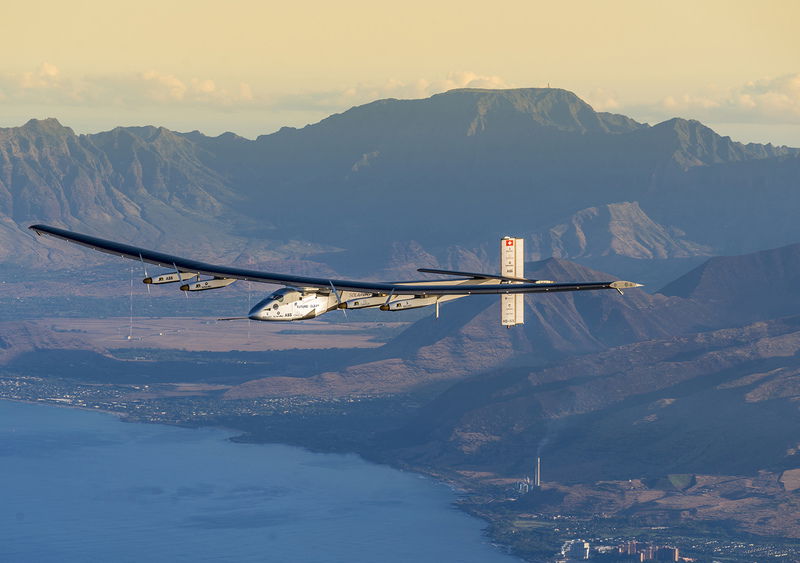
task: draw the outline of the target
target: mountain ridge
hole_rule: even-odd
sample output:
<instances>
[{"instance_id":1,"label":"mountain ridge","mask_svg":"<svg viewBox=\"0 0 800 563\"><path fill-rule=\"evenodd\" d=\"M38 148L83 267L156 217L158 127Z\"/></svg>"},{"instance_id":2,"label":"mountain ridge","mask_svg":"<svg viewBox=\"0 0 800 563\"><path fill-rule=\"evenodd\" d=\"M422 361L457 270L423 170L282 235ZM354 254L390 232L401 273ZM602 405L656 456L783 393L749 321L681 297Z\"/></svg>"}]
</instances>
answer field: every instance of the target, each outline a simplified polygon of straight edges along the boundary
<instances>
[{"instance_id":1,"label":"mountain ridge","mask_svg":"<svg viewBox=\"0 0 800 563\"><path fill-rule=\"evenodd\" d=\"M712 255L712 248L686 240L685 233L675 228L658 224L642 210L638 202L620 202L582 209L562 222L527 236L527 253L535 260L551 257L571 259L615 255L638 259L657 259L680 258Z\"/></svg>"},{"instance_id":2,"label":"mountain ridge","mask_svg":"<svg viewBox=\"0 0 800 563\"><path fill-rule=\"evenodd\" d=\"M782 243L800 239L800 229L787 212L795 198L790 171L779 172L783 160L798 161L798 150L732 142L697 122L675 119L651 127L622 116L595 111L571 92L556 89L453 90L421 100L381 100L356 107L300 129L284 129L251 141L228 133L211 138L197 132L179 133L152 126L125 128L81 136L53 119L0 130L0 230L6 248L32 248L26 223L43 222L107 236L110 231L152 247L168 239L182 249L198 239L205 251L212 251L213 241L244 245L245 237L272 248L290 239L346 249L375 265L370 273L386 268L392 245L413 239L441 262L454 245L475 253L490 237L511 232L532 232L532 224L552 224L583 209L636 200L656 224L676 226L695 244L728 253L738 249L695 218L700 214L712 225L717 216L749 221L750 245L761 238ZM771 221L749 216L729 205L722 214L715 213L726 180L699 173L738 165L748 165L736 176L742 185L724 198L741 198L749 178L772 174L773 203L767 202ZM326 256L331 269L342 270L344 254ZM18 260L17 254L7 253L0 259ZM777 239L772 225L783 225ZM677 200L698 203L677 207ZM464 231L462 224L483 226ZM275 253L264 253L264 259L275 260ZM53 246L52 257L62 252Z\"/></svg>"}]
</instances>

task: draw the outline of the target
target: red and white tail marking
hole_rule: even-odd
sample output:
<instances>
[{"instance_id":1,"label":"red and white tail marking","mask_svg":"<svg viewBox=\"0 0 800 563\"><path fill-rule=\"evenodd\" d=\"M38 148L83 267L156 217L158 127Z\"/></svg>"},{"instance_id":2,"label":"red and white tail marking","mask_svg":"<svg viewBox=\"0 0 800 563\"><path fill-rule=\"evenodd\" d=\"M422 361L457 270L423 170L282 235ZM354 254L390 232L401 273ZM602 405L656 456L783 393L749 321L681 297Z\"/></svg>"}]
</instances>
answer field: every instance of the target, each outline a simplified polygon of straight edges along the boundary
<instances>
[{"instance_id":1,"label":"red and white tail marking","mask_svg":"<svg viewBox=\"0 0 800 563\"><path fill-rule=\"evenodd\" d=\"M504 237L501 241L500 251L501 255L500 271L503 276L519 278L524 278L524 238ZM502 325L509 327L524 323L524 294L501 294L501 319Z\"/></svg>"}]
</instances>

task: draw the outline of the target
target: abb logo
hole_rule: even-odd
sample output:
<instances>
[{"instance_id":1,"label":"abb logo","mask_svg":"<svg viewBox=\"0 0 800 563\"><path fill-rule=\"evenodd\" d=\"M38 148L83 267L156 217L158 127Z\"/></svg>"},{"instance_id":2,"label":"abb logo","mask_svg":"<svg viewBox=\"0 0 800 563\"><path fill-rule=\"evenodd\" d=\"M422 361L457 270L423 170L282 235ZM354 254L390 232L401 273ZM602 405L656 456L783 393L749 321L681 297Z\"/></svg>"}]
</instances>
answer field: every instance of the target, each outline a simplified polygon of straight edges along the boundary
<instances>
[{"instance_id":1,"label":"abb logo","mask_svg":"<svg viewBox=\"0 0 800 563\"><path fill-rule=\"evenodd\" d=\"M505 243L506 246L513 246L514 244L514 240L512 239L508 239L510 240L506 240Z\"/></svg>"}]
</instances>

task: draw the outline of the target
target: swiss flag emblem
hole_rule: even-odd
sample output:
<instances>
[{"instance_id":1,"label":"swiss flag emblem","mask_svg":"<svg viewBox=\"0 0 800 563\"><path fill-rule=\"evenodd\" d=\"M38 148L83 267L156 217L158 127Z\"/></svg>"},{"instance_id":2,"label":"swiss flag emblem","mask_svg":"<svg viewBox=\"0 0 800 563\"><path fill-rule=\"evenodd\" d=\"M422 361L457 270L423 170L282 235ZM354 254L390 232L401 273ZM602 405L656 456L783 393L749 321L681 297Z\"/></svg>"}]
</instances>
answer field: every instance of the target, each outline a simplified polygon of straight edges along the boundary
<instances>
[{"instance_id":1,"label":"swiss flag emblem","mask_svg":"<svg viewBox=\"0 0 800 563\"><path fill-rule=\"evenodd\" d=\"M514 244L514 240L512 239L508 239L510 240L506 240L505 244L507 245L505 246L513 246Z\"/></svg>"}]
</instances>

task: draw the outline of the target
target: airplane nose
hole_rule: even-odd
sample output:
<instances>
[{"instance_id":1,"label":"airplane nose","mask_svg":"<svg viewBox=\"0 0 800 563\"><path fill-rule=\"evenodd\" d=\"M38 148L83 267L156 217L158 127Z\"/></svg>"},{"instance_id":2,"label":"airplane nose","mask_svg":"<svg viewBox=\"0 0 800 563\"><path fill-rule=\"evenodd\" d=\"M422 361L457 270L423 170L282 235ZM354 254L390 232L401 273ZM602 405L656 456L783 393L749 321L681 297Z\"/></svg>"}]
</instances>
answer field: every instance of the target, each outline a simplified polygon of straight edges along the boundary
<instances>
[{"instance_id":1,"label":"airplane nose","mask_svg":"<svg viewBox=\"0 0 800 563\"><path fill-rule=\"evenodd\" d=\"M269 308L263 306L259 307L255 307L249 312L248 317L252 320L267 320L269 316Z\"/></svg>"},{"instance_id":2,"label":"airplane nose","mask_svg":"<svg viewBox=\"0 0 800 563\"><path fill-rule=\"evenodd\" d=\"M248 314L249 319L258 321L265 320L267 316L267 308L262 304L258 304L250 310Z\"/></svg>"}]
</instances>

